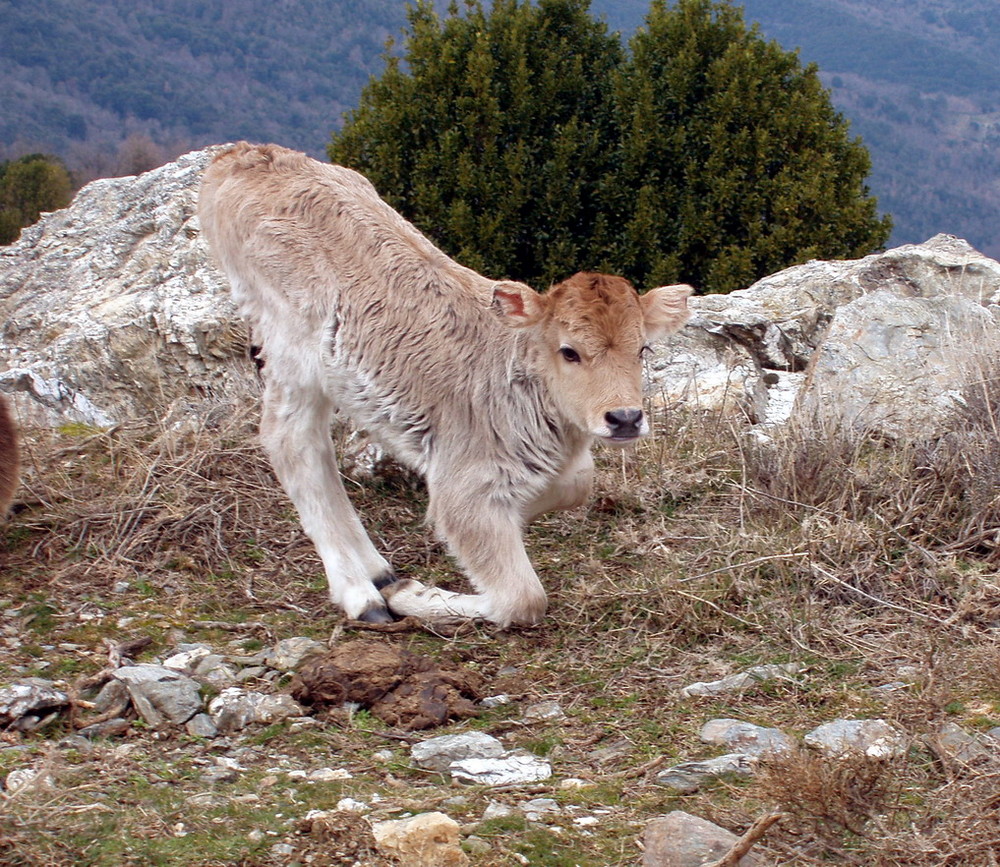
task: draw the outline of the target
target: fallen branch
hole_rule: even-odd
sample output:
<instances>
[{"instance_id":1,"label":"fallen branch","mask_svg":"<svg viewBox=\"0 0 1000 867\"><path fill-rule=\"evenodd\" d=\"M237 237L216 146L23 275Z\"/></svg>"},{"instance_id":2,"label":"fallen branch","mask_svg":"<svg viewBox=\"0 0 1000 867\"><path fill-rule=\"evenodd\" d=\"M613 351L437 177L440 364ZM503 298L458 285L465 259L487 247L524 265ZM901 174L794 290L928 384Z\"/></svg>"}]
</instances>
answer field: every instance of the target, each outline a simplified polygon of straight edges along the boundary
<instances>
[{"instance_id":1,"label":"fallen branch","mask_svg":"<svg viewBox=\"0 0 1000 867\"><path fill-rule=\"evenodd\" d=\"M766 833L770 827L788 814L782 813L773 813L757 819L745 833L733 845L727 854L720 859L703 866L705 867L739 867L739 862Z\"/></svg>"}]
</instances>

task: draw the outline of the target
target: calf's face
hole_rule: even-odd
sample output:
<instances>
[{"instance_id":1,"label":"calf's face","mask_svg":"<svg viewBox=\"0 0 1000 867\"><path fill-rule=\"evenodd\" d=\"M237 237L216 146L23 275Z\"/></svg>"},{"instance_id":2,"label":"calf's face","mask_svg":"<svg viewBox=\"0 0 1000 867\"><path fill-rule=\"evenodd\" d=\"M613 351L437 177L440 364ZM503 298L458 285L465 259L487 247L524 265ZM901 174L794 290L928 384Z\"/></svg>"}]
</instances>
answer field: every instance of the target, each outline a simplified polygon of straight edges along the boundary
<instances>
[{"instance_id":1,"label":"calf's face","mask_svg":"<svg viewBox=\"0 0 1000 867\"><path fill-rule=\"evenodd\" d=\"M624 445L648 434L649 426L642 409L642 357L651 341L679 329L688 318L687 298L693 290L684 285L660 287L640 296L628 281L619 277L582 272L556 285L542 296L523 284L501 283L495 288L493 297L510 325L530 330L552 393L565 417L581 431L609 444Z\"/></svg>"}]
</instances>

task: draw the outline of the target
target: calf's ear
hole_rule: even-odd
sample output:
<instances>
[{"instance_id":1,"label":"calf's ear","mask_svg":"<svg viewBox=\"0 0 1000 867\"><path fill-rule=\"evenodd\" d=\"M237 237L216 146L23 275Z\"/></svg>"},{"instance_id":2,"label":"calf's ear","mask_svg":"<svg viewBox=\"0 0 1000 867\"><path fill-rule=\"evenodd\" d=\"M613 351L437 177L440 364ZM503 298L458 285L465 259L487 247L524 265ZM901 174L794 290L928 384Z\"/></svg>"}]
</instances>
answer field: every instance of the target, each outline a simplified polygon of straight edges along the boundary
<instances>
[{"instance_id":1,"label":"calf's ear","mask_svg":"<svg viewBox=\"0 0 1000 867\"><path fill-rule=\"evenodd\" d=\"M643 313L646 339L654 340L677 331L683 326L690 316L687 300L694 290L691 286L682 284L653 288L640 297L640 304Z\"/></svg>"},{"instance_id":2,"label":"calf's ear","mask_svg":"<svg viewBox=\"0 0 1000 867\"><path fill-rule=\"evenodd\" d=\"M544 315L546 302L545 298L527 285L510 281L496 283L493 290L493 305L501 317L512 327L526 327L537 323Z\"/></svg>"}]
</instances>

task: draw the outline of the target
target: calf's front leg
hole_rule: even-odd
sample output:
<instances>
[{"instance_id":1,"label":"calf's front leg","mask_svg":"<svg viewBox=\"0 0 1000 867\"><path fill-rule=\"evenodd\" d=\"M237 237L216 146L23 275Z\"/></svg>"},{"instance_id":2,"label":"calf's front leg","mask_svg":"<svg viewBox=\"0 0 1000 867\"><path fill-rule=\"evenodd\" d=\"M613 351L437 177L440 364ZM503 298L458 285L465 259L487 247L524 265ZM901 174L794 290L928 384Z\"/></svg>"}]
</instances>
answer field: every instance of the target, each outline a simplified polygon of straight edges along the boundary
<instances>
[{"instance_id":1,"label":"calf's front leg","mask_svg":"<svg viewBox=\"0 0 1000 867\"><path fill-rule=\"evenodd\" d=\"M383 592L393 613L414 616L430 621L456 617L483 618L504 627L514 624L536 624L543 618L547 605L546 594L529 560L523 544L522 520L515 507L504 508L485 502L473 502L446 497L436 499L432 488L429 516L437 531L477 591L473 594L457 594L413 580L403 580L385 588Z\"/></svg>"},{"instance_id":2,"label":"calf's front leg","mask_svg":"<svg viewBox=\"0 0 1000 867\"><path fill-rule=\"evenodd\" d=\"M270 380L265 387L260 436L278 478L298 511L303 528L314 544L324 564L331 601L342 609L348 617L373 622L385 622L393 620L378 589L395 581L391 567L373 546L346 494L339 472L330 433L332 408L322 391L299 388Z\"/></svg>"}]
</instances>

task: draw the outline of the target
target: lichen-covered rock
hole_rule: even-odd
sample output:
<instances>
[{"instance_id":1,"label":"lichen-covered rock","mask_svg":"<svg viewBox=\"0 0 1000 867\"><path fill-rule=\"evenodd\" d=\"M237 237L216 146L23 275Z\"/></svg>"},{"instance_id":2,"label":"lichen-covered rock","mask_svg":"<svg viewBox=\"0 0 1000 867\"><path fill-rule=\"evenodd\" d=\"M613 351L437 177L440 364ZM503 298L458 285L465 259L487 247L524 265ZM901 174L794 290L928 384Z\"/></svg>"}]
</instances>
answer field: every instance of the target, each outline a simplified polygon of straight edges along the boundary
<instances>
[{"instance_id":1,"label":"lichen-covered rock","mask_svg":"<svg viewBox=\"0 0 1000 867\"><path fill-rule=\"evenodd\" d=\"M39 223L25 229L17 243L0 249L0 390L14 393L21 417L46 422L75 421L102 426L131 419L162 417L169 406L225 394L235 378L242 384L246 377L246 328L236 314L225 280L211 263L200 236L195 209L201 173L217 149L210 148L187 155L141 176L96 180L82 189L67 208L44 216Z\"/></svg>"}]
</instances>

